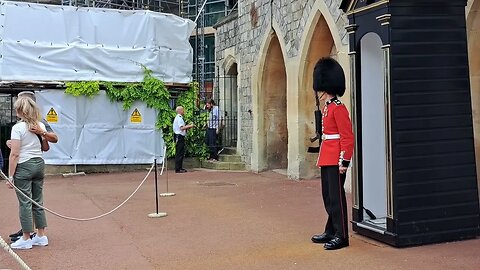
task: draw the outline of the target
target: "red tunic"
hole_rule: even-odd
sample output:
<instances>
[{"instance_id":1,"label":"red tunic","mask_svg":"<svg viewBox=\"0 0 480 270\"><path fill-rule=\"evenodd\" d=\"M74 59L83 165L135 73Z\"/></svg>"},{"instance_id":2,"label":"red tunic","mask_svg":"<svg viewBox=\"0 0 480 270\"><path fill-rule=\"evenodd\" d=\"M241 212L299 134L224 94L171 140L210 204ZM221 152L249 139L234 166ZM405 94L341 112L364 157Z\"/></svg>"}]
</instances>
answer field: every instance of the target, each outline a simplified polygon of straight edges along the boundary
<instances>
[{"instance_id":1,"label":"red tunic","mask_svg":"<svg viewBox=\"0 0 480 270\"><path fill-rule=\"evenodd\" d=\"M354 138L352 130L352 126L348 111L345 105L343 104L336 97L326 102L322 112L322 132L327 138L322 141L316 167L327 166L338 166L339 164L343 164L343 166L348 166L353 154L354 142Z\"/></svg>"}]
</instances>

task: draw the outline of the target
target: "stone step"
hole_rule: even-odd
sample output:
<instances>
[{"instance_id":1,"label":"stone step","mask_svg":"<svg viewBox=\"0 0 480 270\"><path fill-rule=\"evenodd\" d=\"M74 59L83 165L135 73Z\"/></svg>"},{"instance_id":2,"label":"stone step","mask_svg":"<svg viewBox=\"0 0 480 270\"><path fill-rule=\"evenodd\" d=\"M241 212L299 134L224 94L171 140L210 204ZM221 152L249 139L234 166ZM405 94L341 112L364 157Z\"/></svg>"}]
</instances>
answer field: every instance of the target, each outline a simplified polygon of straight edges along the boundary
<instances>
[{"instance_id":1,"label":"stone step","mask_svg":"<svg viewBox=\"0 0 480 270\"><path fill-rule=\"evenodd\" d=\"M242 159L240 155L227 155L222 153L222 154L219 155L219 161L226 162L242 162Z\"/></svg>"},{"instance_id":2,"label":"stone step","mask_svg":"<svg viewBox=\"0 0 480 270\"><path fill-rule=\"evenodd\" d=\"M211 162L213 161L202 161L202 168L210 169L215 170L245 170L246 168L245 164L242 162L231 162L217 161Z\"/></svg>"},{"instance_id":3,"label":"stone step","mask_svg":"<svg viewBox=\"0 0 480 270\"><path fill-rule=\"evenodd\" d=\"M237 153L236 148L234 147L224 147L220 154L227 155L236 155Z\"/></svg>"}]
</instances>

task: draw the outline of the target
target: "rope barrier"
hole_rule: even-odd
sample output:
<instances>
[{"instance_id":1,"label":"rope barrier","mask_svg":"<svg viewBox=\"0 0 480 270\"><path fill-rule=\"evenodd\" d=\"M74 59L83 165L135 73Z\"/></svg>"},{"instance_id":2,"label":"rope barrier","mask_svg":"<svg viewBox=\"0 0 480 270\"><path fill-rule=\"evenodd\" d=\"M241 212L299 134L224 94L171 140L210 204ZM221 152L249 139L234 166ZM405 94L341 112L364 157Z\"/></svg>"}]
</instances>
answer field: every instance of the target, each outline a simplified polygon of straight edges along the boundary
<instances>
[{"instance_id":1,"label":"rope barrier","mask_svg":"<svg viewBox=\"0 0 480 270\"><path fill-rule=\"evenodd\" d=\"M34 204L44 210L58 217L63 218L68 220L81 221L89 221L101 218L110 214L114 212L122 206L134 195L144 183L150 174L153 169L155 165L153 163L147 174L141 182L133 192L120 204L119 205L108 212L105 213L94 217L86 218L79 218L67 216L58 213L46 207L40 205L25 194L19 189L15 186L13 182L8 179L0 170L0 176L8 181L21 195L25 197L29 200ZM163 172L163 167L162 169L162 174Z\"/></svg>"},{"instance_id":2,"label":"rope barrier","mask_svg":"<svg viewBox=\"0 0 480 270\"><path fill-rule=\"evenodd\" d=\"M21 266L24 270L31 270L31 268L16 254L4 240L0 235L0 246L10 254Z\"/></svg>"}]
</instances>

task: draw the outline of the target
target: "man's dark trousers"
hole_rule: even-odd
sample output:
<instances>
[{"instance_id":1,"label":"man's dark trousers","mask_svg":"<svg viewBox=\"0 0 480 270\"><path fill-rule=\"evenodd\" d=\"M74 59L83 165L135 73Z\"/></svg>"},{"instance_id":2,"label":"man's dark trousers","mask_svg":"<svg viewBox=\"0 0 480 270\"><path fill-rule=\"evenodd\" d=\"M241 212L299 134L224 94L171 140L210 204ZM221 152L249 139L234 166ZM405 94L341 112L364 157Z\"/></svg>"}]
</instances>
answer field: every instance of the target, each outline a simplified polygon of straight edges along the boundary
<instances>
[{"instance_id":1,"label":"man's dark trousers","mask_svg":"<svg viewBox=\"0 0 480 270\"><path fill-rule=\"evenodd\" d=\"M345 239L348 239L348 231L347 208L344 186L346 175L346 173L340 175L338 166L321 166L321 171L322 193L325 207L328 214L328 218L325 231L328 234Z\"/></svg>"},{"instance_id":2,"label":"man's dark trousers","mask_svg":"<svg viewBox=\"0 0 480 270\"><path fill-rule=\"evenodd\" d=\"M218 152L216 138L217 134L216 133L216 129L214 128L208 128L207 131L207 138L206 143L209 148L210 158L218 160Z\"/></svg>"},{"instance_id":3,"label":"man's dark trousers","mask_svg":"<svg viewBox=\"0 0 480 270\"><path fill-rule=\"evenodd\" d=\"M181 171L179 170L183 169L183 161L185 154L185 137L181 135L177 134L176 133L174 138L176 143L175 160L175 170L177 171Z\"/></svg>"}]
</instances>

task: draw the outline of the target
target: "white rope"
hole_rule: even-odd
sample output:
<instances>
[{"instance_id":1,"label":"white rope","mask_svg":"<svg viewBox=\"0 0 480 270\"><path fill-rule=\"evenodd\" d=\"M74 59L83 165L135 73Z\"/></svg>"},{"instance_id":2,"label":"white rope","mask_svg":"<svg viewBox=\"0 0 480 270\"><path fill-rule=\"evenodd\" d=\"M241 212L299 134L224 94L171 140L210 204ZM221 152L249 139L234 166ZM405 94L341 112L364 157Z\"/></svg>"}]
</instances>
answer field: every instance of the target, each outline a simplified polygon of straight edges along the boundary
<instances>
[{"instance_id":1,"label":"white rope","mask_svg":"<svg viewBox=\"0 0 480 270\"><path fill-rule=\"evenodd\" d=\"M0 235L0 244L2 248L6 251L21 265L24 270L31 270L31 268L16 254L4 240Z\"/></svg>"},{"instance_id":2,"label":"white rope","mask_svg":"<svg viewBox=\"0 0 480 270\"><path fill-rule=\"evenodd\" d=\"M89 221L101 218L108 215L112 213L118 209L126 203L139 189L144 183L150 174L153 169L155 165L153 163L147 174L142 181L132 193L120 204L109 212L94 217L86 218L77 218L63 215L51 210L48 208L40 205L25 194L19 189L15 186L13 182L8 179L3 173L1 173L3 178L7 178L5 179L21 194L37 206L54 215L65 219L77 221ZM162 172L163 174L163 170L162 168Z\"/></svg>"}]
</instances>

